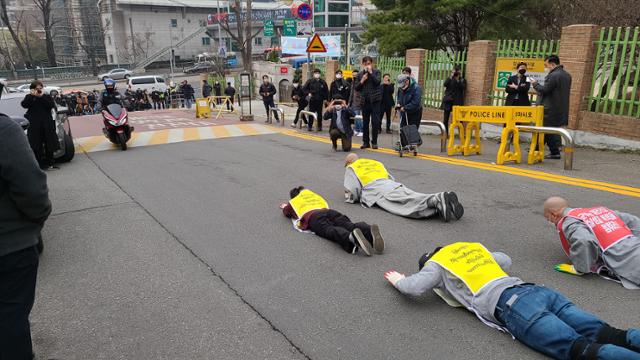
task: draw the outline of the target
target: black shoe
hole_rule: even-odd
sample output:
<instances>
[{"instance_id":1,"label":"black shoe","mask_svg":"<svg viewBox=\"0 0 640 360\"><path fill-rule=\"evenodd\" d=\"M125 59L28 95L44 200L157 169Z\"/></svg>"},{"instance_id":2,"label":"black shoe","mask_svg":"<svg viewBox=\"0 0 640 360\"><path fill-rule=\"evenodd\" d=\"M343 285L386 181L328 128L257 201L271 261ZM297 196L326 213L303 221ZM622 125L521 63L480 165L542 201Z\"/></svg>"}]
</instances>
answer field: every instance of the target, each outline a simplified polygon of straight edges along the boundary
<instances>
[{"instance_id":1,"label":"black shoe","mask_svg":"<svg viewBox=\"0 0 640 360\"><path fill-rule=\"evenodd\" d=\"M464 213L464 209L463 205L459 202L457 195L455 192L447 192L449 200L450 201L449 206L452 211L455 220L459 220L463 215ZM447 197L447 195L445 195L445 200Z\"/></svg>"},{"instance_id":2,"label":"black shoe","mask_svg":"<svg viewBox=\"0 0 640 360\"><path fill-rule=\"evenodd\" d=\"M361 145L360 149L366 149L372 147L368 144L365 144Z\"/></svg>"},{"instance_id":3,"label":"black shoe","mask_svg":"<svg viewBox=\"0 0 640 360\"><path fill-rule=\"evenodd\" d=\"M544 157L544 159L561 159L561 155L559 154L549 154Z\"/></svg>"},{"instance_id":4,"label":"black shoe","mask_svg":"<svg viewBox=\"0 0 640 360\"><path fill-rule=\"evenodd\" d=\"M373 144L372 147L372 149L378 149L378 148L377 144Z\"/></svg>"},{"instance_id":5,"label":"black shoe","mask_svg":"<svg viewBox=\"0 0 640 360\"><path fill-rule=\"evenodd\" d=\"M449 201L447 201L449 196L448 197L447 193L442 192L444 193L440 193L436 194L437 202L436 206L438 214L440 217L442 221L447 222L451 219L452 215L453 215L451 210L448 205L449 205Z\"/></svg>"},{"instance_id":6,"label":"black shoe","mask_svg":"<svg viewBox=\"0 0 640 360\"><path fill-rule=\"evenodd\" d=\"M351 232L350 238L358 248L362 249L364 253L368 256L372 256L372 250L371 246L369 242L364 235L361 230L356 228L352 233Z\"/></svg>"},{"instance_id":7,"label":"black shoe","mask_svg":"<svg viewBox=\"0 0 640 360\"><path fill-rule=\"evenodd\" d=\"M313 131L313 130L310 126L308 129L309 132Z\"/></svg>"},{"instance_id":8,"label":"black shoe","mask_svg":"<svg viewBox=\"0 0 640 360\"><path fill-rule=\"evenodd\" d=\"M372 226L371 224L371 232L373 239L373 248L377 254L381 254L383 253L385 244L384 243L384 239L383 239L378 225L373 224Z\"/></svg>"}]
</instances>

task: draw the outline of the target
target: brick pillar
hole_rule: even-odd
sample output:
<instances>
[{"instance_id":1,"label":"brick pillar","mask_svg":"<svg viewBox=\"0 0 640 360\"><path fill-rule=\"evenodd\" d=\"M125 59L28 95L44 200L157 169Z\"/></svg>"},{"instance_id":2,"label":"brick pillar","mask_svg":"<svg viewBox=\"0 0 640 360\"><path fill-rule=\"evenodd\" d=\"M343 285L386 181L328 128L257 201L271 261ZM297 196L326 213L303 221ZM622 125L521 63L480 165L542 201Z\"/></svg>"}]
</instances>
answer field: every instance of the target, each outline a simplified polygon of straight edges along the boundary
<instances>
[{"instance_id":1,"label":"brick pillar","mask_svg":"<svg viewBox=\"0 0 640 360\"><path fill-rule=\"evenodd\" d=\"M496 52L497 43L494 41L484 40L469 42L467 57L466 73L465 76L467 83L465 105L490 105L489 95L492 89L495 72Z\"/></svg>"},{"instance_id":2,"label":"brick pillar","mask_svg":"<svg viewBox=\"0 0 640 360\"><path fill-rule=\"evenodd\" d=\"M335 72L339 70L340 66L339 61L333 60L327 60L325 70L325 80L329 86L335 79Z\"/></svg>"},{"instance_id":3,"label":"brick pillar","mask_svg":"<svg viewBox=\"0 0 640 360\"><path fill-rule=\"evenodd\" d=\"M426 70L424 61L426 56L426 49L417 48L415 49L408 49L406 52L406 66L411 67L412 69L412 76L416 78L420 86L424 89L424 75Z\"/></svg>"},{"instance_id":4,"label":"brick pillar","mask_svg":"<svg viewBox=\"0 0 640 360\"><path fill-rule=\"evenodd\" d=\"M600 27L596 25L572 25L563 28L561 36L559 54L560 61L566 70L572 77L572 83L569 107L569 129L575 129L579 128L580 116L581 111L586 110L587 102L585 98L591 90L592 80L597 47L596 42L598 38Z\"/></svg>"},{"instance_id":5,"label":"brick pillar","mask_svg":"<svg viewBox=\"0 0 640 360\"><path fill-rule=\"evenodd\" d=\"M309 64L307 63L303 63L301 69L302 69L301 80L302 85L304 85L308 79Z\"/></svg>"}]
</instances>

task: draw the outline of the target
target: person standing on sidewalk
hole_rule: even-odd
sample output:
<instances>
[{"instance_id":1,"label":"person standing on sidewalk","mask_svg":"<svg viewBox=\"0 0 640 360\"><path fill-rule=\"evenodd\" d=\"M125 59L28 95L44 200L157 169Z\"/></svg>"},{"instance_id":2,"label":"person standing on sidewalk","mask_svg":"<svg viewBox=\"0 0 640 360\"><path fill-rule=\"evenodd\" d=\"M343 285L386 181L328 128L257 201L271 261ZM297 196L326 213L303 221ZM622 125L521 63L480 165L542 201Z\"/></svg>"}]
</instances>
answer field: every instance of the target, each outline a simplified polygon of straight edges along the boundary
<instances>
[{"instance_id":1,"label":"person standing on sidewalk","mask_svg":"<svg viewBox=\"0 0 640 360\"><path fill-rule=\"evenodd\" d=\"M389 134L391 133L391 122L392 112L395 105L394 96L394 85L391 81L390 74L383 74L382 95L382 105L383 109L382 112L383 116L386 116L386 133ZM380 134L382 132L380 128L379 130Z\"/></svg>"},{"instance_id":2,"label":"person standing on sidewalk","mask_svg":"<svg viewBox=\"0 0 640 360\"><path fill-rule=\"evenodd\" d=\"M422 117L422 91L420 87L413 78L405 74L398 75L397 81L399 88L397 96L398 100L396 107L400 113L401 119L401 127L408 125L414 125L419 129Z\"/></svg>"},{"instance_id":3,"label":"person standing on sidewalk","mask_svg":"<svg viewBox=\"0 0 640 360\"><path fill-rule=\"evenodd\" d=\"M227 86L225 89L224 94L230 99L227 103L227 110L233 111L234 109L234 99L236 91L236 89L232 86L230 82L227 82Z\"/></svg>"},{"instance_id":4,"label":"person standing on sidewalk","mask_svg":"<svg viewBox=\"0 0 640 360\"><path fill-rule=\"evenodd\" d=\"M30 126L27 134L31 148L39 164L42 169L53 170L58 168L54 166L54 152L58 150L59 145L55 127L55 122L52 116L52 110L56 109L55 103L51 97L43 92L43 83L37 80L31 83L30 87L30 91L21 102L21 106L27 110L25 116L30 122Z\"/></svg>"},{"instance_id":5,"label":"person standing on sidewalk","mask_svg":"<svg viewBox=\"0 0 640 360\"><path fill-rule=\"evenodd\" d=\"M527 69L527 64L524 62L520 62L517 66L518 73L509 77L505 90L507 97L505 103L506 106L530 106L531 104L528 93L532 84L527 81L526 73Z\"/></svg>"},{"instance_id":6,"label":"person standing on sidewalk","mask_svg":"<svg viewBox=\"0 0 640 360\"><path fill-rule=\"evenodd\" d=\"M313 74L313 78L307 81L304 87L304 92L306 93L309 104L309 111L316 113L317 117L317 131L322 131L322 112L324 104L329 99L329 90L326 81L321 78L321 71L318 69L314 69ZM310 118L308 122L308 130L312 132L313 120Z\"/></svg>"},{"instance_id":7,"label":"person standing on sidewalk","mask_svg":"<svg viewBox=\"0 0 640 360\"><path fill-rule=\"evenodd\" d=\"M561 66L559 57L555 55L551 55L546 58L544 63L545 67L549 72L545 79L545 83L543 86L532 78L531 84L539 95L538 104L544 105L544 116L543 125L549 127L562 127L568 125L569 102L572 78L570 74L564 70L563 64ZM550 154L544 157L546 159L560 159L561 136L554 134L547 134L544 138L546 143L549 148Z\"/></svg>"},{"instance_id":8,"label":"person standing on sidewalk","mask_svg":"<svg viewBox=\"0 0 640 360\"><path fill-rule=\"evenodd\" d=\"M206 81L208 80L202 80L202 97L206 98L210 96L211 96L212 90L212 86Z\"/></svg>"},{"instance_id":9,"label":"person standing on sidewalk","mask_svg":"<svg viewBox=\"0 0 640 360\"><path fill-rule=\"evenodd\" d=\"M222 99L220 98L222 95L222 87L219 81L217 80L216 80L213 87L214 94L216 97L216 102L219 106L222 102Z\"/></svg>"},{"instance_id":10,"label":"person standing on sidewalk","mask_svg":"<svg viewBox=\"0 0 640 360\"><path fill-rule=\"evenodd\" d=\"M193 88L187 81L187 80L182 81L181 92L184 100L184 104L187 109L191 109L192 104L194 97L194 92L195 92Z\"/></svg>"},{"instance_id":11,"label":"person standing on sidewalk","mask_svg":"<svg viewBox=\"0 0 640 360\"><path fill-rule=\"evenodd\" d=\"M305 93L303 88L300 85L296 80L293 84L291 96L293 100L297 102L297 108L295 117L291 127L295 128L300 117L300 112L304 110L308 106L308 102L306 98L307 94ZM306 125L306 120L305 123Z\"/></svg>"},{"instance_id":12,"label":"person standing on sidewalk","mask_svg":"<svg viewBox=\"0 0 640 360\"><path fill-rule=\"evenodd\" d=\"M269 122L270 116L270 108L275 107L274 98L275 93L276 95L276 90L275 86L271 83L268 75L263 75L263 83L260 87L259 91L262 98L265 109L267 116L267 120L264 122ZM279 122L279 117L277 112L275 112L274 115L276 122Z\"/></svg>"},{"instance_id":13,"label":"person standing on sidewalk","mask_svg":"<svg viewBox=\"0 0 640 360\"><path fill-rule=\"evenodd\" d=\"M462 76L459 65L455 65L452 73L450 77L446 79L444 83L445 91L441 105L441 109L444 111L443 116L443 121L448 134L449 128L449 121L453 106L460 106L464 104L464 99L466 87L466 81Z\"/></svg>"},{"instance_id":14,"label":"person standing on sidewalk","mask_svg":"<svg viewBox=\"0 0 640 360\"><path fill-rule=\"evenodd\" d=\"M381 82L382 78L381 73L378 69L374 68L373 59L369 56L365 56L362 60L363 69L358 74L355 81L355 89L361 92L361 101L363 121L363 142L361 149L371 148L377 149L378 130L381 126L381 109L382 95Z\"/></svg>"},{"instance_id":15,"label":"person standing on sidewalk","mask_svg":"<svg viewBox=\"0 0 640 360\"><path fill-rule=\"evenodd\" d=\"M0 114L0 189L0 359L8 359L31 360L33 355L29 316L34 302L38 264L38 253L37 246L42 228L51 211L51 204L49 200L46 175L40 168L21 127L4 114Z\"/></svg>"},{"instance_id":16,"label":"person standing on sidewalk","mask_svg":"<svg viewBox=\"0 0 640 360\"><path fill-rule=\"evenodd\" d=\"M334 100L339 96L341 100L345 100L349 98L350 92L350 85L343 77L342 71L338 70L335 74L335 80L331 83L330 90L330 100Z\"/></svg>"}]
</instances>

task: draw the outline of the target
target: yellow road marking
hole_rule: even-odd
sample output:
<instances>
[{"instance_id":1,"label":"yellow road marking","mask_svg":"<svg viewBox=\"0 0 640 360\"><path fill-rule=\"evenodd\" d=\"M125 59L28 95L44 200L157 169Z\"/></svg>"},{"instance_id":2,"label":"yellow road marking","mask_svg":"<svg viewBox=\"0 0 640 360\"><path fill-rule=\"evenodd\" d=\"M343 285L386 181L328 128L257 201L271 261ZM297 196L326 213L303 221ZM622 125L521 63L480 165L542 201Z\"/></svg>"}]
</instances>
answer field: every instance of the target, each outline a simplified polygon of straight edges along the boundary
<instances>
[{"instance_id":1,"label":"yellow road marking","mask_svg":"<svg viewBox=\"0 0 640 360\"><path fill-rule=\"evenodd\" d=\"M261 133L258 131L252 126L248 124L236 124L238 125L234 125L238 128L244 133L247 135L257 135Z\"/></svg>"},{"instance_id":2,"label":"yellow road marking","mask_svg":"<svg viewBox=\"0 0 640 360\"><path fill-rule=\"evenodd\" d=\"M183 141L187 141L200 140L200 136L198 128L185 128L184 130L183 137Z\"/></svg>"},{"instance_id":3,"label":"yellow road marking","mask_svg":"<svg viewBox=\"0 0 640 360\"><path fill-rule=\"evenodd\" d=\"M218 138L222 138L229 137L230 135L229 131L223 126L213 126L212 129L215 137Z\"/></svg>"},{"instance_id":4,"label":"yellow road marking","mask_svg":"<svg viewBox=\"0 0 640 360\"><path fill-rule=\"evenodd\" d=\"M167 143L169 130L164 129L166 130L161 130L155 131L153 135L147 145L154 145L163 144Z\"/></svg>"},{"instance_id":5,"label":"yellow road marking","mask_svg":"<svg viewBox=\"0 0 640 360\"><path fill-rule=\"evenodd\" d=\"M94 136L92 137L83 139L83 141L79 144L82 149L82 151L86 152L90 152L93 148L107 140L104 136Z\"/></svg>"},{"instance_id":6,"label":"yellow road marking","mask_svg":"<svg viewBox=\"0 0 640 360\"><path fill-rule=\"evenodd\" d=\"M526 169L520 169L508 166L491 164L456 158L433 155L418 154L417 158L452 165L462 166L484 170L503 173L545 181L592 189L640 198L640 188L599 181L578 178L554 174L536 170ZM280 130L280 133L298 138L326 143L331 143L329 139L322 137L313 135L303 134L290 130ZM380 149L371 151L389 154L398 154L393 149L381 148Z\"/></svg>"}]
</instances>

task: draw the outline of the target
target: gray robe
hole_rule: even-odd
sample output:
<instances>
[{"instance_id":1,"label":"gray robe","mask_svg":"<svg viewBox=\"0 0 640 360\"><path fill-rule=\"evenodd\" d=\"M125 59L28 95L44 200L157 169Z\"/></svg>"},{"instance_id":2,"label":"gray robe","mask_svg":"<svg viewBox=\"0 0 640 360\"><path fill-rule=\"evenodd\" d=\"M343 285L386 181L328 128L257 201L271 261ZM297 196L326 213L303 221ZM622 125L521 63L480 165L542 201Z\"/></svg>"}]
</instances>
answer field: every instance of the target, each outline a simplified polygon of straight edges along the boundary
<instances>
[{"instance_id":1,"label":"gray robe","mask_svg":"<svg viewBox=\"0 0 640 360\"><path fill-rule=\"evenodd\" d=\"M625 288L632 289L640 289L640 219L632 215L615 211L616 215L620 217L635 236L628 237L612 246L603 253L594 234L586 224L574 218L566 217L562 225L562 229L570 246L570 260L576 270L581 273L590 273L604 265L617 276ZM571 209L566 209L564 215L566 216Z\"/></svg>"},{"instance_id":2,"label":"gray robe","mask_svg":"<svg viewBox=\"0 0 640 360\"><path fill-rule=\"evenodd\" d=\"M393 177L389 174L389 179L380 179L372 182L363 187L352 169L347 167L345 173L344 185L346 202L353 203L359 202L365 207L372 207L376 205L389 212L400 216L418 219L431 217L436 214L436 201L435 194L424 194L416 192L395 181Z\"/></svg>"}]
</instances>

